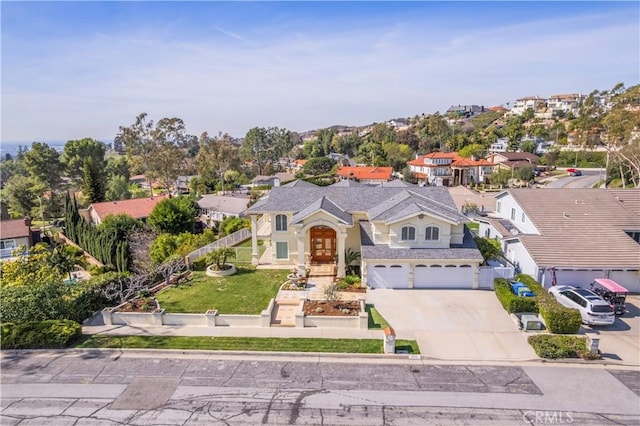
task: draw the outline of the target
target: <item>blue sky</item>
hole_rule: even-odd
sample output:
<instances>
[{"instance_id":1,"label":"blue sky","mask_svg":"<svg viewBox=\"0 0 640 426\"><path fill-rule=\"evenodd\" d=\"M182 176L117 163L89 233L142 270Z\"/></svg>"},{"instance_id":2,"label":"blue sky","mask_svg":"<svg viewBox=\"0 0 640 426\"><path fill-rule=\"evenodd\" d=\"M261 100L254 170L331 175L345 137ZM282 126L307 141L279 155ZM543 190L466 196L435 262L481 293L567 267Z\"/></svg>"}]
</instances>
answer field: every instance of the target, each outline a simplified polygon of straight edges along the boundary
<instances>
[{"instance_id":1,"label":"blue sky","mask_svg":"<svg viewBox=\"0 0 640 426\"><path fill-rule=\"evenodd\" d=\"M146 111L151 119L181 117L191 134L227 132L238 137L254 126L275 126L302 131L338 124L362 125L394 118L446 110L452 104L500 105L528 95L547 96L562 93L587 93L595 89L608 90L620 81L631 87L640 81L640 5L636 2L416 2L402 3L368 2L341 3L309 2L1 2L2 56L1 141L6 142L57 141L89 137L111 142L121 125L130 125L138 114Z\"/></svg>"}]
</instances>

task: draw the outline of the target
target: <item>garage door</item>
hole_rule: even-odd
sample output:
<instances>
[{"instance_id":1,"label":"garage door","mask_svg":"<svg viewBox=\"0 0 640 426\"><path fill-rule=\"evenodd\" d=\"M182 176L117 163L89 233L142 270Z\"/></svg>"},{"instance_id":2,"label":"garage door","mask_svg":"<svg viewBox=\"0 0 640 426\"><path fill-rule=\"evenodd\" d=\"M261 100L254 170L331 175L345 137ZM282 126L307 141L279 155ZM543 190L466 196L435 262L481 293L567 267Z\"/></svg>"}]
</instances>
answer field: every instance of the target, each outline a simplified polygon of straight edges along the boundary
<instances>
[{"instance_id":1,"label":"garage door","mask_svg":"<svg viewBox=\"0 0 640 426\"><path fill-rule=\"evenodd\" d=\"M640 293L640 271L622 271L612 270L610 273L610 278L623 286L633 293Z\"/></svg>"},{"instance_id":2,"label":"garage door","mask_svg":"<svg viewBox=\"0 0 640 426\"><path fill-rule=\"evenodd\" d=\"M572 285L574 286L588 288L593 280L596 278L602 278L606 276L604 270L568 270L558 269L556 272L557 283L560 285ZM551 279L546 282L551 283Z\"/></svg>"},{"instance_id":3,"label":"garage door","mask_svg":"<svg viewBox=\"0 0 640 426\"><path fill-rule=\"evenodd\" d=\"M463 265L459 266L455 265L416 265L414 269L414 288L473 288L473 268L469 265Z\"/></svg>"},{"instance_id":4,"label":"garage door","mask_svg":"<svg viewBox=\"0 0 640 426\"><path fill-rule=\"evenodd\" d=\"M392 265L376 264L370 264L367 268L367 284L372 288L408 288L408 280L409 270L408 265L404 265L396 264Z\"/></svg>"}]
</instances>

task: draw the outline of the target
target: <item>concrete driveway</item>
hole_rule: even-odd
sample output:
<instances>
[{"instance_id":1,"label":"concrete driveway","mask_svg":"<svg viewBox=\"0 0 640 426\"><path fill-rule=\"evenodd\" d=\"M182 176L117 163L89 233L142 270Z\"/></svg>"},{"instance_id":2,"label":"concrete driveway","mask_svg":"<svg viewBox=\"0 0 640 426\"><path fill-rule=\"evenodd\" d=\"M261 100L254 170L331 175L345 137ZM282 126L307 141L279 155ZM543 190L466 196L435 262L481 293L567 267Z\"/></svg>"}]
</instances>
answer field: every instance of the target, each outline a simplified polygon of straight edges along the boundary
<instances>
[{"instance_id":1,"label":"concrete driveway","mask_svg":"<svg viewBox=\"0 0 640 426\"><path fill-rule=\"evenodd\" d=\"M428 358L449 360L489 361L538 359L536 354L526 340L528 336L525 332L521 332L500 304L492 291L472 290L406 290L374 289L367 292L367 303L372 304L385 318L395 330L399 339L416 339L422 355Z\"/></svg>"},{"instance_id":2,"label":"concrete driveway","mask_svg":"<svg viewBox=\"0 0 640 426\"><path fill-rule=\"evenodd\" d=\"M635 295L633 296L628 296L626 302L628 312L624 315L616 318L615 324L608 326L589 326L583 325L580 332L582 334L592 334L600 338L599 348L602 353L604 359L613 360L628 365L640 366L640 296Z\"/></svg>"}]
</instances>

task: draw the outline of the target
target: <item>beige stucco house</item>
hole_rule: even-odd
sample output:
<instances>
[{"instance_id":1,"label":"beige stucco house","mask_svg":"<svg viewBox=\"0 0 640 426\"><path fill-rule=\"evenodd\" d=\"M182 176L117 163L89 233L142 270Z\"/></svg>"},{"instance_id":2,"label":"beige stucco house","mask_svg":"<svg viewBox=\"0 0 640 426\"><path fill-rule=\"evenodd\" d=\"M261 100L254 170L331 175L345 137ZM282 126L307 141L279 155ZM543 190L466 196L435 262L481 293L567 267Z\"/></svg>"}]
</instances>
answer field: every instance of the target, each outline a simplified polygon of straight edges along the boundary
<instances>
[{"instance_id":1,"label":"beige stucco house","mask_svg":"<svg viewBox=\"0 0 640 426\"><path fill-rule=\"evenodd\" d=\"M446 188L442 187L421 187L400 181L369 185L346 180L326 187L320 187L300 180L274 189L245 212L252 220L252 255L254 264L290 265L302 275L309 264L334 264L338 278L344 276L346 268L345 253L349 250L361 253L360 267L364 284L374 288L478 288L478 268L482 258L465 223L469 220L457 210ZM263 239L269 248L259 260L257 239Z\"/></svg>"}]
</instances>

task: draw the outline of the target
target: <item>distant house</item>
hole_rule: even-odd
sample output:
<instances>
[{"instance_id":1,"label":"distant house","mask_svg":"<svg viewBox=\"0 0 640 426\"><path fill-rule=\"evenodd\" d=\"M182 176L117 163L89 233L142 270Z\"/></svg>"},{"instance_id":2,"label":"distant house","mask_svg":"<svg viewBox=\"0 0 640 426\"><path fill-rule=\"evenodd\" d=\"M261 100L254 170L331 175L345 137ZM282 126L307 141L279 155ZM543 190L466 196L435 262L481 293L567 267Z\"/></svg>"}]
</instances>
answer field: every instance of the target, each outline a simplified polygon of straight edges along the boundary
<instances>
[{"instance_id":1,"label":"distant house","mask_svg":"<svg viewBox=\"0 0 640 426\"><path fill-rule=\"evenodd\" d=\"M380 167L360 166L358 167L338 167L337 174L340 178L356 180L362 183L374 184L391 181L393 173L393 167Z\"/></svg>"},{"instance_id":2,"label":"distant house","mask_svg":"<svg viewBox=\"0 0 640 426\"><path fill-rule=\"evenodd\" d=\"M0 258L10 258L15 250L23 244L28 249L32 246L33 240L29 219L17 219L13 220L4 220L0 221Z\"/></svg>"},{"instance_id":3,"label":"distant house","mask_svg":"<svg viewBox=\"0 0 640 426\"><path fill-rule=\"evenodd\" d=\"M489 151L491 153L499 153L506 152L508 147L508 139L506 138L499 138L492 144L491 145Z\"/></svg>"},{"instance_id":4,"label":"distant house","mask_svg":"<svg viewBox=\"0 0 640 426\"><path fill-rule=\"evenodd\" d=\"M345 154L335 153L330 153L326 156L337 162L339 166L355 166L355 163L351 160L350 160L349 156Z\"/></svg>"},{"instance_id":5,"label":"distant house","mask_svg":"<svg viewBox=\"0 0 640 426\"><path fill-rule=\"evenodd\" d=\"M174 183L175 191L180 193L189 192L190 190L190 184L191 180L198 176L194 175L191 175L189 176L179 176Z\"/></svg>"},{"instance_id":6,"label":"distant house","mask_svg":"<svg viewBox=\"0 0 640 426\"><path fill-rule=\"evenodd\" d=\"M198 202L201 213L201 218L205 223L210 224L213 222L219 222L228 217L241 217L244 210L246 209L250 199L247 195L223 195L209 194L203 196Z\"/></svg>"},{"instance_id":7,"label":"distant house","mask_svg":"<svg viewBox=\"0 0 640 426\"><path fill-rule=\"evenodd\" d=\"M292 169L295 172L302 170L304 166L308 160L302 159L296 159L294 162Z\"/></svg>"},{"instance_id":8,"label":"distant house","mask_svg":"<svg viewBox=\"0 0 640 426\"><path fill-rule=\"evenodd\" d=\"M474 105L460 105L456 106L452 106L446 110L446 115L452 114L456 115L460 118L469 118L488 110L484 106Z\"/></svg>"},{"instance_id":9,"label":"distant house","mask_svg":"<svg viewBox=\"0 0 640 426\"><path fill-rule=\"evenodd\" d=\"M137 184L143 189L150 189L149 182L145 176L143 175L135 175L130 177L129 181L133 184Z\"/></svg>"},{"instance_id":10,"label":"distant house","mask_svg":"<svg viewBox=\"0 0 640 426\"><path fill-rule=\"evenodd\" d=\"M524 167L536 167L538 163L539 159L537 155L527 152L501 152L492 154L488 157L488 161L496 165L497 168L502 169L513 170Z\"/></svg>"},{"instance_id":11,"label":"distant house","mask_svg":"<svg viewBox=\"0 0 640 426\"><path fill-rule=\"evenodd\" d=\"M92 224L98 225L103 221L106 216L111 215L126 214L135 219L145 220L150 214L158 203L163 200L169 198L169 195L165 195L143 198L114 201L95 203L91 204L86 210L81 210L80 214Z\"/></svg>"},{"instance_id":12,"label":"distant house","mask_svg":"<svg viewBox=\"0 0 640 426\"><path fill-rule=\"evenodd\" d=\"M559 95L554 95L550 96L547 102L547 108L552 114L558 112L567 113L571 113L577 115L580 107L585 96L580 94L561 94Z\"/></svg>"},{"instance_id":13,"label":"distant house","mask_svg":"<svg viewBox=\"0 0 640 426\"><path fill-rule=\"evenodd\" d=\"M524 97L516 100L513 107L511 109L511 113L517 115L523 114L526 110L531 109L535 111L542 107L546 105L546 99L535 96L530 96L528 97Z\"/></svg>"},{"instance_id":14,"label":"distant house","mask_svg":"<svg viewBox=\"0 0 640 426\"><path fill-rule=\"evenodd\" d=\"M406 163L418 179L428 184L440 186L451 186L461 184L481 183L485 181L485 177L493 171L495 164L483 159L469 158L460 157L457 152L433 152L426 155L420 156Z\"/></svg>"}]
</instances>

